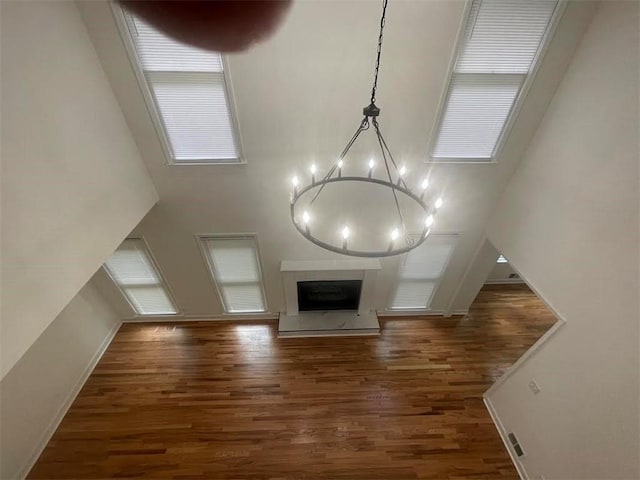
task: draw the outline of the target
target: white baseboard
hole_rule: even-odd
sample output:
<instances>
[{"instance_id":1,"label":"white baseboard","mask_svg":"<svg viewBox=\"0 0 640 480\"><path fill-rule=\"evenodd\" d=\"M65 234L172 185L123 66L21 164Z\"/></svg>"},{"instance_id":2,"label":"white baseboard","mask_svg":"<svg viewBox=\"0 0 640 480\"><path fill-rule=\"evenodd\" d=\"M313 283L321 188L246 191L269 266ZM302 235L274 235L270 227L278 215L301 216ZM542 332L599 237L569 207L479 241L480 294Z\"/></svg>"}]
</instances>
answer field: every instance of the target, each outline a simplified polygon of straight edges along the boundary
<instances>
[{"instance_id":1,"label":"white baseboard","mask_svg":"<svg viewBox=\"0 0 640 480\"><path fill-rule=\"evenodd\" d=\"M64 417L95 367L110 344L123 322L117 322L107 335L95 353L90 360L80 376L71 389L51 421L45 429L28 458L27 462L20 470L17 479L24 479L33 467L52 437Z\"/></svg>"},{"instance_id":2,"label":"white baseboard","mask_svg":"<svg viewBox=\"0 0 640 480\"><path fill-rule=\"evenodd\" d=\"M485 285L500 285L519 284L527 284L520 278L516 278L518 279L512 279L489 280L485 281Z\"/></svg>"},{"instance_id":3,"label":"white baseboard","mask_svg":"<svg viewBox=\"0 0 640 480\"><path fill-rule=\"evenodd\" d=\"M508 452L512 462L522 480L528 480L529 478L525 469L514 452L508 439L508 433L504 427L490 399L484 394L483 400L491 418Z\"/></svg>"},{"instance_id":4,"label":"white baseboard","mask_svg":"<svg viewBox=\"0 0 640 480\"><path fill-rule=\"evenodd\" d=\"M562 319L558 319L555 324L541 336L522 356L518 358L516 362L507 369L504 374L500 377L485 391L484 396L486 398L490 395L511 376L520 369L523 364L531 357L553 336L567 323Z\"/></svg>"},{"instance_id":5,"label":"white baseboard","mask_svg":"<svg viewBox=\"0 0 640 480\"><path fill-rule=\"evenodd\" d=\"M385 310L383 311L377 311L377 316L382 318L389 317L407 317L407 318L423 316L438 316L447 317L445 310ZM460 310L455 310L448 316L455 315L464 315L468 314L468 309L458 309Z\"/></svg>"},{"instance_id":6,"label":"white baseboard","mask_svg":"<svg viewBox=\"0 0 640 480\"><path fill-rule=\"evenodd\" d=\"M254 314L246 315L242 314L204 315L184 315L162 316L143 316L131 317L123 319L123 323L157 323L162 322L175 323L182 322L205 321L245 321L268 320L279 320L279 314L269 313L262 313L260 314Z\"/></svg>"},{"instance_id":7,"label":"white baseboard","mask_svg":"<svg viewBox=\"0 0 640 480\"><path fill-rule=\"evenodd\" d=\"M214 315L183 315L161 316L140 316L124 318L122 323L153 323L166 322L171 323L201 321L245 321L268 320L278 320L281 314L275 313L267 313L265 314L237 315L232 314ZM390 310L385 310L381 311L376 311L376 315L381 318L388 317L405 317L409 318L423 316L441 316L446 317L444 310L400 310L396 311ZM452 311L451 315L468 315L469 309L460 309Z\"/></svg>"}]
</instances>

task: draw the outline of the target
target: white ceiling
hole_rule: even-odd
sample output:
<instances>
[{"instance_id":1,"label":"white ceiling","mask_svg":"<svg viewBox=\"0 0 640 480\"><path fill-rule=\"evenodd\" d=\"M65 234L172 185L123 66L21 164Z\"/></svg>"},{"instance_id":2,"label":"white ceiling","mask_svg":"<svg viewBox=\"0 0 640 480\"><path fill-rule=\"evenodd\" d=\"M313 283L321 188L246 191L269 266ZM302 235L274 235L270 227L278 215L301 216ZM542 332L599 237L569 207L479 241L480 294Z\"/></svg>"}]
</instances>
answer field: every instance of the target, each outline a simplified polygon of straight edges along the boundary
<instances>
[{"instance_id":1,"label":"white ceiling","mask_svg":"<svg viewBox=\"0 0 640 480\"><path fill-rule=\"evenodd\" d=\"M381 1L295 2L284 24L273 38L247 52L227 57L246 165L216 166L169 166L164 156L107 1L88 1L78 3L98 54L162 200L134 231L146 238L184 314L214 316L222 311L196 242L194 234L257 233L261 251L269 310L277 313L284 305L279 267L281 260L309 260L339 257L314 246L297 234L289 219L288 196L292 174L304 174L312 160L321 168L333 161L357 126L370 94ZM594 11L590 2L570 2L497 163L479 165L426 163L429 137L443 91L458 32L465 10L464 1L389 1L377 100L382 112L380 124L395 157L406 163L415 181L428 172L432 184L444 194L446 202L438 216L433 233L459 233L459 244L432 305L434 310L467 308L454 302L466 270L483 237L483 225L531 139ZM386 308L397 269L397 258L384 259L377 290L379 310ZM375 206L345 214L355 227L360 215L370 222L377 218Z\"/></svg>"}]
</instances>

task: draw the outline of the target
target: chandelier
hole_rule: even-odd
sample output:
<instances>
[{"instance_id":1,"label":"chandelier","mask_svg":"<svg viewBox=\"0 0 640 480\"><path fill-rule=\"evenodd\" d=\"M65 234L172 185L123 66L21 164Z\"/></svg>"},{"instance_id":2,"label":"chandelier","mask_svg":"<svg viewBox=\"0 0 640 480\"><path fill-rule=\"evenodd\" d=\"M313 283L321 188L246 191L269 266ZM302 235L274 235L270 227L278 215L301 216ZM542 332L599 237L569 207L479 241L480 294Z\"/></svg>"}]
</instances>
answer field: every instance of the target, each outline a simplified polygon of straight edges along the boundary
<instances>
[{"instance_id":1,"label":"chandelier","mask_svg":"<svg viewBox=\"0 0 640 480\"><path fill-rule=\"evenodd\" d=\"M406 178L407 169L404 165L398 166L382 134L378 120L380 110L375 103L384 27L388 0L383 0L383 4L378 41L373 85L369 105L362 110L364 116L357 129L335 162L323 177L318 177L316 164L312 164L310 170L310 183L303 185L297 175L292 178L293 188L290 199L290 213L293 224L300 234L318 246L330 251L350 256L361 257L386 257L406 253L422 244L429 235L436 211L442 206L443 199L439 197L432 202L425 201L429 184L427 177L421 180L414 192L408 185ZM328 191L332 185L345 185L353 190L358 185L383 187L385 197L391 204L388 210L392 211L392 219L376 219L376 227L385 224L394 226L382 236L383 240L373 249L363 249L350 246L353 236L352 227L348 224L336 225L335 241L318 235L313 227L312 221L318 210L319 198L329 195ZM370 130L373 125L374 143L379 149L383 167L381 177L374 176L376 162L373 157L370 158L362 175L346 174L346 170L350 160L349 152L362 133ZM381 231L367 231L362 235L368 239L381 238ZM412 218L412 231L408 231L407 213L408 208L417 211ZM368 215L378 214L369 208Z\"/></svg>"}]
</instances>

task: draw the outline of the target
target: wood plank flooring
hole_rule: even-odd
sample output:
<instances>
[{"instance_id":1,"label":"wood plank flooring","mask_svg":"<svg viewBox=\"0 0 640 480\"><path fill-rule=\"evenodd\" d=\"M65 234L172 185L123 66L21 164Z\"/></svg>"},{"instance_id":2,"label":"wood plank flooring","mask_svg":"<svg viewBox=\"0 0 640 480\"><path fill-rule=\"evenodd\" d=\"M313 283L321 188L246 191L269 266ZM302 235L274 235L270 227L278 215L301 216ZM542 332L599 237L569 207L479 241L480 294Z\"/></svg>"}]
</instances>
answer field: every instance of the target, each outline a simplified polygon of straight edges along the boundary
<instances>
[{"instance_id":1,"label":"wood plank flooring","mask_svg":"<svg viewBox=\"0 0 640 480\"><path fill-rule=\"evenodd\" d=\"M275 323L229 323L123 324L30 474L31 479L129 478L238 479L477 479L518 478L482 401L482 392L556 321L552 315L528 289L517 286L484 287L467 316L450 319L438 317L384 319L381 337L277 339Z\"/></svg>"}]
</instances>

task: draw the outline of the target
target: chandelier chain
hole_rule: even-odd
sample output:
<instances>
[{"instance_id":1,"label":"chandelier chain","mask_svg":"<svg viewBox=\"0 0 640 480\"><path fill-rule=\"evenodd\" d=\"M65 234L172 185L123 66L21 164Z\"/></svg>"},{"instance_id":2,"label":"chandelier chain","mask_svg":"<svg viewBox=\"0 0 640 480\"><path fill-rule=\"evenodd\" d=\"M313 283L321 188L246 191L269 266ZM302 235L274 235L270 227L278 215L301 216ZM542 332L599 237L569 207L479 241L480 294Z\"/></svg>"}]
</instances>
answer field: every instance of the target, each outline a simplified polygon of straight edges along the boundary
<instances>
[{"instance_id":1,"label":"chandelier chain","mask_svg":"<svg viewBox=\"0 0 640 480\"><path fill-rule=\"evenodd\" d=\"M378 40L377 53L375 68L374 79L371 95L371 104L375 104L378 78L379 69L381 53L383 38L383 30L385 25L386 15L386 11L388 0L384 0L382 14L380 22L380 28Z\"/></svg>"}]
</instances>

